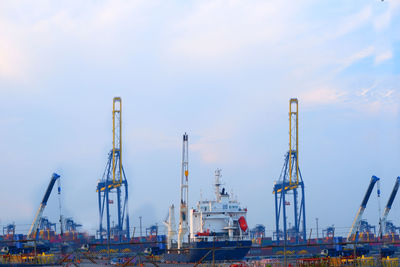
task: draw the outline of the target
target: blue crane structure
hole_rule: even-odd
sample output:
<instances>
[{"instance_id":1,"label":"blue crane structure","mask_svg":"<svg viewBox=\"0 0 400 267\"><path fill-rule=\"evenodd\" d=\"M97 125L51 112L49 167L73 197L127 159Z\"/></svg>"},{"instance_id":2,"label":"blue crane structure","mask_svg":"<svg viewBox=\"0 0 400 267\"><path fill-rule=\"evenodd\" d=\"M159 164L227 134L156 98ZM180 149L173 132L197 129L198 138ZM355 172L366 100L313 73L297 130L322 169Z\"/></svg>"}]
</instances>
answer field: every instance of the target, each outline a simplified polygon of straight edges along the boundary
<instances>
[{"instance_id":1,"label":"blue crane structure","mask_svg":"<svg viewBox=\"0 0 400 267\"><path fill-rule=\"evenodd\" d=\"M8 225L3 227L3 237L5 234L14 236L15 234L15 227L16 229L15 223L11 223L13 224L8 224Z\"/></svg>"},{"instance_id":2,"label":"blue crane structure","mask_svg":"<svg viewBox=\"0 0 400 267\"><path fill-rule=\"evenodd\" d=\"M291 230L291 235L294 235L297 244L301 241L306 242L306 225L305 202L305 194L303 178L302 177L299 166L298 119L298 99L292 98L289 102L289 150L286 154L284 164L278 181L274 183L273 192L275 199L275 214L276 232L275 234L278 242L281 236L280 223L282 219L283 227L283 239L286 244L288 234L287 223L287 215L286 206L291 204L288 200L288 194L292 192L293 196L294 226ZM300 204L298 201L299 191L300 189Z\"/></svg>"},{"instance_id":3,"label":"blue crane structure","mask_svg":"<svg viewBox=\"0 0 400 267\"><path fill-rule=\"evenodd\" d=\"M328 227L322 230L322 234L323 238L327 237L329 238L333 238L335 234L335 228L333 224L332 226L328 226Z\"/></svg>"},{"instance_id":4,"label":"blue crane structure","mask_svg":"<svg viewBox=\"0 0 400 267\"><path fill-rule=\"evenodd\" d=\"M53 230L55 233L57 229L57 227L56 223L52 223L47 217L42 217L39 224L38 230Z\"/></svg>"},{"instance_id":5,"label":"blue crane structure","mask_svg":"<svg viewBox=\"0 0 400 267\"><path fill-rule=\"evenodd\" d=\"M35 216L34 220L31 225L28 234L28 239L34 239L38 236L37 234L40 222L41 222L43 213L55 183L58 179L58 190L59 200L61 191L60 183L59 181L60 175L53 173L46 191L41 203L40 204L37 212ZM60 215L60 222L61 220L61 213ZM62 221L61 223L61 230L62 228Z\"/></svg>"},{"instance_id":6,"label":"blue crane structure","mask_svg":"<svg viewBox=\"0 0 400 267\"><path fill-rule=\"evenodd\" d=\"M357 239L357 234L359 231L362 219L362 217L369 199L375 185L380 179L374 175L371 178L370 183L365 194L352 225L348 234L347 239L349 241L353 241ZM378 197L380 196L379 187L378 185Z\"/></svg>"},{"instance_id":7,"label":"blue crane structure","mask_svg":"<svg viewBox=\"0 0 400 267\"><path fill-rule=\"evenodd\" d=\"M113 149L109 152L106 167L101 180L98 182L97 187L99 211L99 228L98 232L102 242L105 236L110 243L111 237L117 237L120 242L125 238L130 240L129 225L128 202L128 184L122 162L122 102L120 97L113 97L113 110L112 114L113 126ZM114 219L116 215L116 225L112 226L110 221L112 212L114 210L113 217ZM111 209L111 205L116 201L116 209ZM116 192L116 199L112 199L111 193ZM105 216L106 227L104 230L103 222ZM104 217L104 212L106 213Z\"/></svg>"},{"instance_id":8,"label":"blue crane structure","mask_svg":"<svg viewBox=\"0 0 400 267\"><path fill-rule=\"evenodd\" d=\"M381 221L379 225L379 236L382 237L382 235L388 234L387 233L387 218L390 211L395 198L399 188L400 184L400 177L397 177L396 180L395 184L392 191L385 208L383 213Z\"/></svg>"},{"instance_id":9,"label":"blue crane structure","mask_svg":"<svg viewBox=\"0 0 400 267\"><path fill-rule=\"evenodd\" d=\"M76 232L80 226L81 228L82 226L83 225L76 223L75 222L72 218L66 218L65 221L64 225L65 227L65 231L68 232Z\"/></svg>"}]
</instances>

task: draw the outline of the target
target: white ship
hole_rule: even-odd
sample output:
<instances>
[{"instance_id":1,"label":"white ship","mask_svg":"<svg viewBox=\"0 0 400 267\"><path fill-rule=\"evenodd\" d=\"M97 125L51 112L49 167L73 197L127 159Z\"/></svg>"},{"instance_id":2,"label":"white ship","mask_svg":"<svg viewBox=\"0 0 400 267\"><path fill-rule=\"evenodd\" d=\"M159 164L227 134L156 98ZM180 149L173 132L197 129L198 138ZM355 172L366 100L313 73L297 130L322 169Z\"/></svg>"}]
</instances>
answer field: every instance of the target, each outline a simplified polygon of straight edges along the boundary
<instances>
[{"instance_id":1,"label":"white ship","mask_svg":"<svg viewBox=\"0 0 400 267\"><path fill-rule=\"evenodd\" d=\"M218 240L238 240L249 239L248 228L246 221L247 208L242 207L238 201L232 198L224 188L221 189L221 170L217 169L215 172L215 200L202 200L198 202L196 208L190 210L190 235L191 241L211 241L214 237Z\"/></svg>"}]
</instances>

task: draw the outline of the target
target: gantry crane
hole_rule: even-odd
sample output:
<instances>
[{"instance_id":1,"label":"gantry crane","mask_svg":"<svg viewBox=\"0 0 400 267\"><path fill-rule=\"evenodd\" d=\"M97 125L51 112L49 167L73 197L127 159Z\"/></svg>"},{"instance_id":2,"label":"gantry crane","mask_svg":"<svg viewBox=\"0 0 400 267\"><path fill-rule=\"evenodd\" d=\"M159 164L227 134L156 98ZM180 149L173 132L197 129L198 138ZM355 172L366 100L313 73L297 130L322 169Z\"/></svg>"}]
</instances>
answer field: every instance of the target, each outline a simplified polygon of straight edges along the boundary
<instances>
[{"instance_id":1,"label":"gantry crane","mask_svg":"<svg viewBox=\"0 0 400 267\"><path fill-rule=\"evenodd\" d=\"M188 231L188 173L189 175L188 166L188 135L185 133L183 136L182 160L181 175L181 194L180 211L180 215L178 235L178 249L182 249L183 241L184 237Z\"/></svg>"},{"instance_id":2,"label":"gantry crane","mask_svg":"<svg viewBox=\"0 0 400 267\"><path fill-rule=\"evenodd\" d=\"M123 238L130 239L129 226L128 201L128 185L124 170L122 163L122 101L120 97L113 97L113 104L112 118L113 124L113 147L108 156L108 160L106 166L102 179L98 183L97 188L100 219L99 226L99 235L102 242L105 235L109 243L111 239L111 231L119 240L121 242ZM110 205L115 203L116 201L116 213L117 217L116 222L116 226L111 229L110 216L111 218L111 209ZM106 232L103 228L104 208L106 211ZM116 200L110 199L113 192L116 192ZM125 195L122 194L122 188L124 188ZM125 229L123 226L125 223Z\"/></svg>"},{"instance_id":3,"label":"gantry crane","mask_svg":"<svg viewBox=\"0 0 400 267\"><path fill-rule=\"evenodd\" d=\"M382 237L382 235L388 234L387 233L386 226L387 222L387 218L395 198L400 185L400 177L397 177L395 184L392 191L385 208L384 210L380 224L379 231L379 236Z\"/></svg>"},{"instance_id":4,"label":"gantry crane","mask_svg":"<svg viewBox=\"0 0 400 267\"><path fill-rule=\"evenodd\" d=\"M53 173L46 191L41 203L40 204L34 219L30 227L28 234L28 239L34 239L37 237L37 233L39 225L40 222L45 208L50 195L55 183L58 179L59 182L60 175ZM59 197L61 192L60 182L58 184L58 191Z\"/></svg>"},{"instance_id":5,"label":"gantry crane","mask_svg":"<svg viewBox=\"0 0 400 267\"><path fill-rule=\"evenodd\" d=\"M356 240L356 234L359 230L360 225L362 218L364 212L369 199L373 189L375 185L380 179L374 175L374 176L371 177L370 183L368 187L365 195L358 210L355 218L351 227L348 235L347 238L348 241L352 241ZM378 191L378 197L380 194L379 189Z\"/></svg>"},{"instance_id":6,"label":"gantry crane","mask_svg":"<svg viewBox=\"0 0 400 267\"><path fill-rule=\"evenodd\" d=\"M287 200L286 195L291 192L293 193L294 225L290 232L295 236L296 243L299 243L301 238L306 243L306 225L305 202L304 182L299 167L299 153L298 130L298 99L292 98L289 102L289 151L286 153L284 165L278 180L274 185L273 192L275 199L276 230L275 234L278 241L280 240L281 232L279 225L281 216L282 214L283 228L283 238L286 243L288 233L287 226L286 206L291 204ZM298 188L301 192L300 207L298 207Z\"/></svg>"}]
</instances>

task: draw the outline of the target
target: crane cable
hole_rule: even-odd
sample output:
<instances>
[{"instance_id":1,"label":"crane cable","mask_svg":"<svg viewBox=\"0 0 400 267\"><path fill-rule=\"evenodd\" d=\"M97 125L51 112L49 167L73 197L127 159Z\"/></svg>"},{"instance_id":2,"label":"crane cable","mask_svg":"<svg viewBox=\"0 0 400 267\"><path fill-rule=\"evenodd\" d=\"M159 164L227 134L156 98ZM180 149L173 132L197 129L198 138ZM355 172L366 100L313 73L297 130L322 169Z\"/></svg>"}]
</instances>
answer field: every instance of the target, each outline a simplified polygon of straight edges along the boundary
<instances>
[{"instance_id":1,"label":"crane cable","mask_svg":"<svg viewBox=\"0 0 400 267\"><path fill-rule=\"evenodd\" d=\"M63 235L63 221L62 214L61 197L61 188L60 179L58 179L58 196L59 204L60 220L59 218L60 226L60 231L62 237Z\"/></svg>"},{"instance_id":2,"label":"crane cable","mask_svg":"<svg viewBox=\"0 0 400 267\"><path fill-rule=\"evenodd\" d=\"M383 234L381 231L382 227L381 208L381 204L380 197L381 193L380 188L380 182L378 179L377 184L377 192L378 208L378 215L379 221L378 219L379 224L379 228L380 230L378 234L379 234L379 238L382 238L382 234Z\"/></svg>"}]
</instances>

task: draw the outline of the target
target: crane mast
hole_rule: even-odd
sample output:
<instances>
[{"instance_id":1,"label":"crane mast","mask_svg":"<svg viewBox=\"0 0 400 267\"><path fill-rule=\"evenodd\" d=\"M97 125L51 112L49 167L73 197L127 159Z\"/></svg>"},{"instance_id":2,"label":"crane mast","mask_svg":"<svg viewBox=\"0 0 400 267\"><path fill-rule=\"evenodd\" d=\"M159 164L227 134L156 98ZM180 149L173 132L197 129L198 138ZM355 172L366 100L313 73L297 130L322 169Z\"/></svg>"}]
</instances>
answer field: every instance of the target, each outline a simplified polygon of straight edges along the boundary
<instances>
[{"instance_id":1,"label":"crane mast","mask_svg":"<svg viewBox=\"0 0 400 267\"><path fill-rule=\"evenodd\" d=\"M372 176L368 187L365 195L358 210L355 218L348 234L347 239L349 242L354 237L355 239L355 235L359 228L360 223L367 204L375 184L381 179L375 176Z\"/></svg>"},{"instance_id":2,"label":"crane mast","mask_svg":"<svg viewBox=\"0 0 400 267\"><path fill-rule=\"evenodd\" d=\"M383 213L382 218L380 223L379 234L381 236L384 234L386 234L386 227L387 217L389 213L395 198L400 185L400 176L398 177L397 178L395 184L392 191L385 208Z\"/></svg>"},{"instance_id":3,"label":"crane mast","mask_svg":"<svg viewBox=\"0 0 400 267\"><path fill-rule=\"evenodd\" d=\"M298 99L292 98L289 102L289 184L297 187L299 183L299 166L298 161L299 157L298 144ZM291 156L295 153L296 157Z\"/></svg>"},{"instance_id":4,"label":"crane mast","mask_svg":"<svg viewBox=\"0 0 400 267\"><path fill-rule=\"evenodd\" d=\"M97 185L99 212L99 228L98 233L101 240L106 237L108 242L110 242L112 238L117 238L120 242L125 238L129 240L130 236L128 205L128 184L122 163L122 101L121 97L113 97L112 124L112 149L109 154L105 170L102 178ZM105 228L103 225L103 219L105 222Z\"/></svg>"},{"instance_id":5,"label":"crane mast","mask_svg":"<svg viewBox=\"0 0 400 267\"><path fill-rule=\"evenodd\" d=\"M181 181L181 191L180 214L179 226L178 237L178 249L182 249L183 241L185 235L188 231L188 173L189 175L188 168L188 135L185 133L183 136L182 158Z\"/></svg>"},{"instance_id":6,"label":"crane mast","mask_svg":"<svg viewBox=\"0 0 400 267\"><path fill-rule=\"evenodd\" d=\"M37 235L37 231L45 208L50 195L55 183L60 177L60 175L53 173L48 186L41 203L40 204L36 214L33 222L30 227L28 234L28 238L31 239L35 239ZM59 191L60 193L60 189L59 187Z\"/></svg>"}]
</instances>

